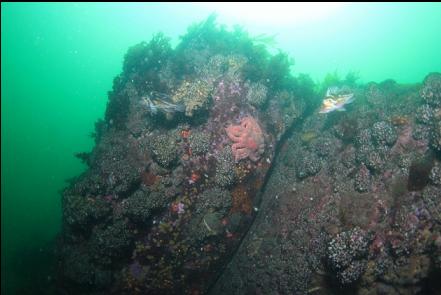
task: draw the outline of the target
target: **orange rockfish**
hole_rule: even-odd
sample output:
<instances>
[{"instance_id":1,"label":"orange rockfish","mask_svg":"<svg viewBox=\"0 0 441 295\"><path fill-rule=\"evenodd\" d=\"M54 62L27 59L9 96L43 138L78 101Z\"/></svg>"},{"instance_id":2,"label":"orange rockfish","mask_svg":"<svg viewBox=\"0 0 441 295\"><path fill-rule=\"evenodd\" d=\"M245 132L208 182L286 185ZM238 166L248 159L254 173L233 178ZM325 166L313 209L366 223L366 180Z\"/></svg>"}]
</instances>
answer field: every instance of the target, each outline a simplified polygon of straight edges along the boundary
<instances>
[{"instance_id":1,"label":"orange rockfish","mask_svg":"<svg viewBox=\"0 0 441 295\"><path fill-rule=\"evenodd\" d=\"M340 111L345 111L345 105L346 105L354 101L354 94L350 92L344 91L343 91L337 87L332 87L327 90L325 98L322 103L322 105L319 111L319 113L327 113L335 111L335 110Z\"/></svg>"}]
</instances>

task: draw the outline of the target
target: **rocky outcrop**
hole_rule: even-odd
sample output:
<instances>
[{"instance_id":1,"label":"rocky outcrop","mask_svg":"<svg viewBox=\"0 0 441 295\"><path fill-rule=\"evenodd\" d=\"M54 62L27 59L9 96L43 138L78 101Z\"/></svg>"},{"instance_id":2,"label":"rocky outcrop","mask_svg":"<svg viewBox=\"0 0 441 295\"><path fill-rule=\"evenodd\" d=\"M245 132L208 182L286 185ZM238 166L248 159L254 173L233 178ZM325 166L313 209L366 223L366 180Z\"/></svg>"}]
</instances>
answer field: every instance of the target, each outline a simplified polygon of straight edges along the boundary
<instances>
[{"instance_id":1,"label":"rocky outcrop","mask_svg":"<svg viewBox=\"0 0 441 295\"><path fill-rule=\"evenodd\" d=\"M113 89L110 93L105 120L97 124L96 146L90 154L82 153L82 158L86 158L90 168L64 191L62 243L60 249L59 281L60 292L79 294L201 294L207 291L231 257L251 224L260 206L260 194L280 139L303 115L308 101L312 100L312 83L304 77L300 81L291 75L287 56L281 53L273 56L261 47L255 46L247 34L227 31L215 25L213 17L191 28L176 48L171 47L167 38L158 34L148 43L142 43L130 49L125 57L124 70L115 80Z\"/></svg>"}]
</instances>

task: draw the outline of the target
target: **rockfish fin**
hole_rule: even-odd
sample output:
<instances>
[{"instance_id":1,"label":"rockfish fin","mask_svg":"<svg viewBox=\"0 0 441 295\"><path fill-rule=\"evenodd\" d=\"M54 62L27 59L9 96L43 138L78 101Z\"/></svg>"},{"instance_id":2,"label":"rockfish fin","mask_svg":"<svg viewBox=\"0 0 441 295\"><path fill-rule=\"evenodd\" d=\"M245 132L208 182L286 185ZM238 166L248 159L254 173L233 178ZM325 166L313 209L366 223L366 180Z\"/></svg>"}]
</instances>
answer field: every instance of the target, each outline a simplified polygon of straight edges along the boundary
<instances>
[{"instance_id":1,"label":"rockfish fin","mask_svg":"<svg viewBox=\"0 0 441 295\"><path fill-rule=\"evenodd\" d=\"M346 104L352 103L355 99L356 98L352 95L346 102Z\"/></svg>"}]
</instances>

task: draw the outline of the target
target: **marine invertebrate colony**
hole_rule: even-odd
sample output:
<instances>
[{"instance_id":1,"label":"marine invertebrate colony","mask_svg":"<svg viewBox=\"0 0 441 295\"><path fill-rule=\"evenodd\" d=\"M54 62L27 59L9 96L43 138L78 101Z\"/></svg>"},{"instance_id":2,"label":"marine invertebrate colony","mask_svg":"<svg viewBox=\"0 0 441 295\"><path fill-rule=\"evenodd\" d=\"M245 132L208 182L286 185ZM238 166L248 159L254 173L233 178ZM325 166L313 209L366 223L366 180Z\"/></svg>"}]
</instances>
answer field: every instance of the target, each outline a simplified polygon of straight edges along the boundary
<instances>
[{"instance_id":1,"label":"marine invertebrate colony","mask_svg":"<svg viewBox=\"0 0 441 295\"><path fill-rule=\"evenodd\" d=\"M227 135L234 143L232 146L232 152L235 158L235 161L238 161L242 159L249 158L253 161L259 160L260 156L264 151L265 146L263 133L259 125L256 120L252 117L246 117L241 120L240 125L231 125L226 128Z\"/></svg>"},{"instance_id":2,"label":"marine invertebrate colony","mask_svg":"<svg viewBox=\"0 0 441 295\"><path fill-rule=\"evenodd\" d=\"M189 81L184 81L177 90L172 97L172 101L179 106L183 104L186 116L192 117L195 111L202 110L206 110L209 100L210 94L212 90L213 86L209 81L201 80L196 80L191 82Z\"/></svg>"}]
</instances>

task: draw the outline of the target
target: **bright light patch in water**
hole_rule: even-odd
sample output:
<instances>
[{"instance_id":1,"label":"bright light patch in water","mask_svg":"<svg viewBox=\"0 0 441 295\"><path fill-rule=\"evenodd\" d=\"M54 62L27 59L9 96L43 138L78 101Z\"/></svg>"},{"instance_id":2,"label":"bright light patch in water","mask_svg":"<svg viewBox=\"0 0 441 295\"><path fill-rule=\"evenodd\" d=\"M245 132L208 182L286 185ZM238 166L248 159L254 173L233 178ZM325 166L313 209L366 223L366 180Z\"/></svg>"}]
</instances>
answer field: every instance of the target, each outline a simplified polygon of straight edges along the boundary
<instances>
[{"instance_id":1,"label":"bright light patch in water","mask_svg":"<svg viewBox=\"0 0 441 295\"><path fill-rule=\"evenodd\" d=\"M290 3L276 2L277 3L262 2L254 3L244 2L226 3L193 3L218 12L220 19L227 19L244 24L277 25L289 25L302 24L322 20L332 14L345 5L345 3L336 3L324 2L310 3L306 2L302 3Z\"/></svg>"}]
</instances>

